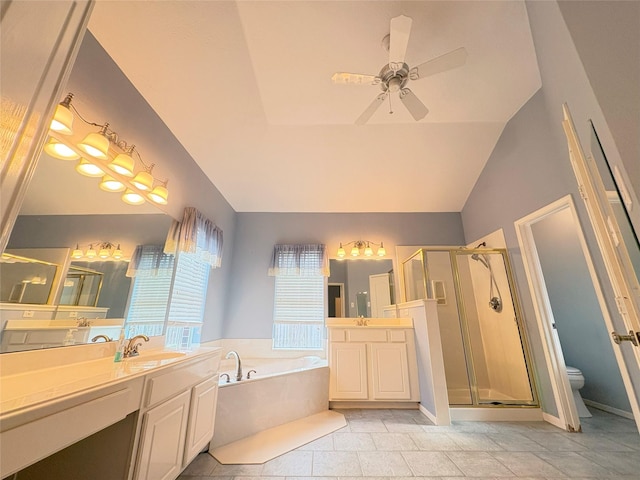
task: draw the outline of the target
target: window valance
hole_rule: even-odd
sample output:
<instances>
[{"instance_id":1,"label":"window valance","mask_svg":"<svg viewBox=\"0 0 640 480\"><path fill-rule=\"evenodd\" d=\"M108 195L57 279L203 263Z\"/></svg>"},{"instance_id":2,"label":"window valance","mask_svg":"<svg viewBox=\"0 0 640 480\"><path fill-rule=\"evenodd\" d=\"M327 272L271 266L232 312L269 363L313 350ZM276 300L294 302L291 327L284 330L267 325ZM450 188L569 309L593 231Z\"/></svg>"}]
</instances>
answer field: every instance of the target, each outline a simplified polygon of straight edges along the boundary
<instances>
[{"instance_id":1,"label":"window valance","mask_svg":"<svg viewBox=\"0 0 640 480\"><path fill-rule=\"evenodd\" d=\"M325 244L275 244L273 254L268 272L269 276L329 276L329 263Z\"/></svg>"},{"instance_id":2,"label":"window valance","mask_svg":"<svg viewBox=\"0 0 640 480\"><path fill-rule=\"evenodd\" d=\"M126 274L127 277L146 276L171 276L173 272L174 260L173 256L164 253L162 245L138 245L135 250L131 258Z\"/></svg>"},{"instance_id":3,"label":"window valance","mask_svg":"<svg viewBox=\"0 0 640 480\"><path fill-rule=\"evenodd\" d=\"M221 267L223 240L223 234L222 230L195 208L191 207L185 208L183 218L181 222L173 221L165 245L164 252L168 254L174 255L178 252L197 253L200 257L202 261L208 264L213 268Z\"/></svg>"}]
</instances>

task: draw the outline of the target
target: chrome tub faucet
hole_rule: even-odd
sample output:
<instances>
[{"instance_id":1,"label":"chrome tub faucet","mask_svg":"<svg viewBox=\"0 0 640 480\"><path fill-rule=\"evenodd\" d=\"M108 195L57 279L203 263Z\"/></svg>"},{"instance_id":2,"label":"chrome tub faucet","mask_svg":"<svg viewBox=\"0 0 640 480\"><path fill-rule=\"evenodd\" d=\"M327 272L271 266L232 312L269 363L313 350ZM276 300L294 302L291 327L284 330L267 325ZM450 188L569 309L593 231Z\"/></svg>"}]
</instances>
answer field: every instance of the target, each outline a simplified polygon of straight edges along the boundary
<instances>
[{"instance_id":1,"label":"chrome tub faucet","mask_svg":"<svg viewBox=\"0 0 640 480\"><path fill-rule=\"evenodd\" d=\"M236 381L241 381L243 376L242 371L241 361L239 355L236 351L229 351L225 357L227 359L233 357L235 358L236 366Z\"/></svg>"}]
</instances>

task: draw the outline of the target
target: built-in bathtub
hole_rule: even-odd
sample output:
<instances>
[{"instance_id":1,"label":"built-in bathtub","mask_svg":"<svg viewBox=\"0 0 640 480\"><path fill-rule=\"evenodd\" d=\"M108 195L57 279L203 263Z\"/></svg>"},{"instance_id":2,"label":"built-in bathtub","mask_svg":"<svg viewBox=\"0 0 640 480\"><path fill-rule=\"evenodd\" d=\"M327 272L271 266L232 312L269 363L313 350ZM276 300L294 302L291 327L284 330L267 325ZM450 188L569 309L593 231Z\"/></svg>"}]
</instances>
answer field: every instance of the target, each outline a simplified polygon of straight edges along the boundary
<instances>
[{"instance_id":1,"label":"built-in bathtub","mask_svg":"<svg viewBox=\"0 0 640 480\"><path fill-rule=\"evenodd\" d=\"M318 357L306 357L281 359L271 358L242 358L243 381L236 381L235 359L223 360L220 366L220 373L227 373L231 380L228 384L225 378L220 381L214 436L211 444L212 448L227 444L269 428L287 423L328 409L329 371L327 361ZM250 379L245 379L249 370L255 370Z\"/></svg>"}]
</instances>

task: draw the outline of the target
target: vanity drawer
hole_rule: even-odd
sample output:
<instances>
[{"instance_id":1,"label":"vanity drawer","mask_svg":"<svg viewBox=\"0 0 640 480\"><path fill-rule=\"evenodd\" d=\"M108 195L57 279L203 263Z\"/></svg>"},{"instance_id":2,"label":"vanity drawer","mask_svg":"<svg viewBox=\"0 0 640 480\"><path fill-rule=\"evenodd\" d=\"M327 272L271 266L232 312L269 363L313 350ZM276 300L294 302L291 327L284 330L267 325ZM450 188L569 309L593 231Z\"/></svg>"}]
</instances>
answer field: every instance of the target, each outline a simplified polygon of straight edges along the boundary
<instances>
[{"instance_id":1,"label":"vanity drawer","mask_svg":"<svg viewBox=\"0 0 640 480\"><path fill-rule=\"evenodd\" d=\"M351 329L347 330L348 341L353 342L387 342L387 329L368 329L367 327L363 327L360 329Z\"/></svg>"},{"instance_id":2,"label":"vanity drawer","mask_svg":"<svg viewBox=\"0 0 640 480\"><path fill-rule=\"evenodd\" d=\"M200 360L171 368L148 378L145 386L146 392L143 407L149 407L177 395L189 388L217 374L220 360L220 352Z\"/></svg>"}]
</instances>

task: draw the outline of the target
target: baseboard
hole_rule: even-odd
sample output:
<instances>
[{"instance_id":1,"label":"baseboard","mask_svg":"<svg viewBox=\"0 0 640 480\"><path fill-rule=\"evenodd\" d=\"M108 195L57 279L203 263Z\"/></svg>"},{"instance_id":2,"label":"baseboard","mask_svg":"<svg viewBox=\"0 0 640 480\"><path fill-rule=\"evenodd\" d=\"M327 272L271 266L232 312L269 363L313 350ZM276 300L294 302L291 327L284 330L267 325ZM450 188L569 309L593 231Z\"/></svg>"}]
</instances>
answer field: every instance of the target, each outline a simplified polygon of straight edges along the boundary
<instances>
[{"instance_id":1,"label":"baseboard","mask_svg":"<svg viewBox=\"0 0 640 480\"><path fill-rule=\"evenodd\" d=\"M329 401L329 409L413 409L413 410L417 409L419 404L416 402L396 402L374 401Z\"/></svg>"},{"instance_id":2,"label":"baseboard","mask_svg":"<svg viewBox=\"0 0 640 480\"><path fill-rule=\"evenodd\" d=\"M566 431L567 430L567 426L562 422L560 418L544 412L542 412L542 419L546 422L551 424L561 429Z\"/></svg>"},{"instance_id":3,"label":"baseboard","mask_svg":"<svg viewBox=\"0 0 640 480\"><path fill-rule=\"evenodd\" d=\"M437 418L437 417L424 407L423 405L419 404L418 408L420 412L424 415L435 425L439 425Z\"/></svg>"},{"instance_id":4,"label":"baseboard","mask_svg":"<svg viewBox=\"0 0 640 480\"><path fill-rule=\"evenodd\" d=\"M530 408L490 407L484 408L480 406L475 408L450 408L450 413L452 421L539 421L543 420L543 415L540 408Z\"/></svg>"},{"instance_id":5,"label":"baseboard","mask_svg":"<svg viewBox=\"0 0 640 480\"><path fill-rule=\"evenodd\" d=\"M619 416L632 420L635 420L633 414L629 412L613 407L583 398L585 404L597 409Z\"/></svg>"}]
</instances>

